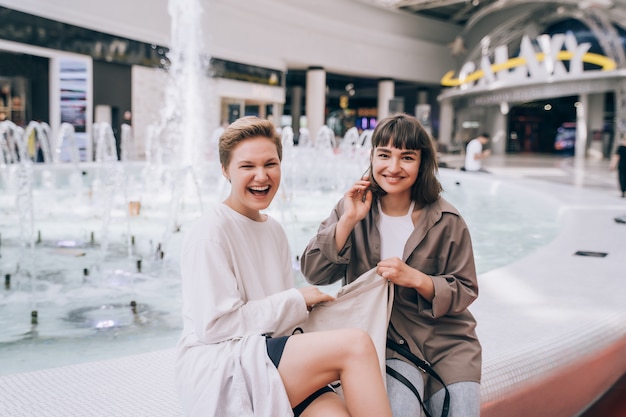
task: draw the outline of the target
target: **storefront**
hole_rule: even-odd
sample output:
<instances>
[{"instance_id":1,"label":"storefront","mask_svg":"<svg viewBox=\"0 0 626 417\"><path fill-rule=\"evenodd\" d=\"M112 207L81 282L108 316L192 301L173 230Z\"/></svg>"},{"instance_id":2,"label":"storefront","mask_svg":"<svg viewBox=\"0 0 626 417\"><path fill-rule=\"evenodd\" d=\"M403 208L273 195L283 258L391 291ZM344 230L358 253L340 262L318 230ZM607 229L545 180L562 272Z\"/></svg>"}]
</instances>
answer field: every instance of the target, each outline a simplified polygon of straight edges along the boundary
<instances>
[{"instance_id":1,"label":"storefront","mask_svg":"<svg viewBox=\"0 0 626 417\"><path fill-rule=\"evenodd\" d=\"M447 87L439 97L442 129L439 140L450 147L460 147L482 132L489 132L493 138L492 145L495 153L537 153L607 157L615 145L617 135L625 130L626 72L622 59L624 50L605 53L607 43L597 39L579 21L567 20L546 27L545 33L534 38L524 35L509 43L486 48L487 53L465 63L458 72L449 72L442 78L441 85ZM614 33L623 33L615 28Z\"/></svg>"},{"instance_id":2,"label":"storefront","mask_svg":"<svg viewBox=\"0 0 626 417\"><path fill-rule=\"evenodd\" d=\"M25 13L0 6L0 121L9 120L24 128L32 120L49 123L53 137L59 134L61 124L72 124L81 147L81 159L86 160L93 158L92 123L105 122L112 126L116 139L119 156L122 123L132 124L135 141L133 154L138 158L145 157L145 139L149 127L161 123L168 99L167 90L170 85L167 70L170 66L167 47L156 45L99 32ZM202 98L207 100L206 132L200 134L207 142L213 130L243 115L253 115L278 121L285 101L285 75L284 70L258 67L212 57L205 60L206 64L202 74Z\"/></svg>"}]
</instances>

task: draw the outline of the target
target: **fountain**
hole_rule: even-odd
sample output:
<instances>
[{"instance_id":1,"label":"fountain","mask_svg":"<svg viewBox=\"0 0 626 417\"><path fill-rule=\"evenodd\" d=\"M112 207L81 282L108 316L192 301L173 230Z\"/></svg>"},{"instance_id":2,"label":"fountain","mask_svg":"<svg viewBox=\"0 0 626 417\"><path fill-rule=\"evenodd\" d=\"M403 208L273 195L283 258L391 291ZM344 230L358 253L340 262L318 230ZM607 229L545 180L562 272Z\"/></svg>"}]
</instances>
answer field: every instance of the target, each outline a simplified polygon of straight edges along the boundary
<instances>
[{"instance_id":1,"label":"fountain","mask_svg":"<svg viewBox=\"0 0 626 417\"><path fill-rule=\"evenodd\" d=\"M93 149L94 161L80 162L74 133L70 125L63 125L55 139L45 124L32 122L25 130L8 122L0 122L0 272L5 278L5 289L0 294L0 374L4 374L150 351L175 345L182 324L178 256L181 234L205 208L222 200L228 191L216 157L216 141L220 127L211 135L203 120L204 104L198 88L207 61L197 52L202 50L198 19L202 12L198 0L171 0L172 30L170 77L161 123L151 128L145 138L133 138L129 127L122 127L121 161L117 155L110 125L96 123L88 150ZM282 221L290 242L299 286L303 284L296 258L347 187L364 172L368 164L370 130L352 138L352 147L338 147L333 131L323 126L314 142L303 128L298 146L293 146L293 131L284 127L283 185L267 213ZM489 233L488 246L521 245L522 249L513 252L515 257L550 240L556 232L555 211L549 203L543 210L529 209L533 199L509 190L475 192L456 185L455 173L441 176L449 197L463 212L465 207L480 207L479 233ZM476 240L477 263L487 270L512 261L504 255L481 264L488 253ZM511 212L512 224L498 237L493 235L495 212ZM133 160L131 141L145 140L147 154L144 162ZM511 244L509 236L515 232L528 237ZM484 199L492 202L485 209Z\"/></svg>"},{"instance_id":2,"label":"fountain","mask_svg":"<svg viewBox=\"0 0 626 417\"><path fill-rule=\"evenodd\" d=\"M353 126L346 131L340 145L341 149L349 149L356 146L359 140L360 135L357 127Z\"/></svg>"},{"instance_id":3,"label":"fountain","mask_svg":"<svg viewBox=\"0 0 626 417\"><path fill-rule=\"evenodd\" d=\"M181 322L178 253L181 236L190 222L201 214L203 209L222 200L228 189L215 188L222 176L217 162L207 161L202 166L203 176L195 178L196 192L188 196L176 185L193 176L183 169L171 170L163 169L158 177L145 177L151 163L130 163L110 158L102 144L101 158L89 163L35 163L25 158L17 163L5 164L0 168L15 185L3 183L0 192L0 274L10 277L0 295L0 353L2 374L58 364L116 356L173 346L179 334ZM351 149L286 146L283 161L283 179L280 191L268 212L283 224L290 241L296 275L298 268L296 258L343 192L367 168L369 152L359 152L362 147ZM454 173L441 173L447 195L462 211L476 211L481 218L475 220L469 212L467 216L476 226L476 250L479 264L492 257L483 267L489 269L511 260L501 255L493 256L480 245L485 241L494 248L506 241L515 257L542 244L556 233L555 214L547 204L545 211L527 209L533 200L511 190L487 190L481 193L455 185ZM507 238L516 231L528 237L520 250L516 251ZM510 212L507 228L493 221L497 212ZM47 185L41 180L46 172L53 172L54 181ZM79 185L70 179L77 171L81 173ZM69 358L62 353L67 350L82 352ZM498 227L504 230L498 239L494 232ZM481 241L482 232L490 237ZM534 217L526 222L518 219Z\"/></svg>"},{"instance_id":4,"label":"fountain","mask_svg":"<svg viewBox=\"0 0 626 417\"><path fill-rule=\"evenodd\" d=\"M0 165L5 165L8 163L15 163L19 161L17 154L17 145L16 141L18 136L21 137L23 134L23 129L10 121L2 121L0 124Z\"/></svg>"},{"instance_id":5,"label":"fountain","mask_svg":"<svg viewBox=\"0 0 626 417\"><path fill-rule=\"evenodd\" d=\"M55 163L64 162L70 162L75 165L81 160L80 155L80 151L77 144L74 126L64 121L60 126L58 138L57 139L53 156Z\"/></svg>"}]
</instances>

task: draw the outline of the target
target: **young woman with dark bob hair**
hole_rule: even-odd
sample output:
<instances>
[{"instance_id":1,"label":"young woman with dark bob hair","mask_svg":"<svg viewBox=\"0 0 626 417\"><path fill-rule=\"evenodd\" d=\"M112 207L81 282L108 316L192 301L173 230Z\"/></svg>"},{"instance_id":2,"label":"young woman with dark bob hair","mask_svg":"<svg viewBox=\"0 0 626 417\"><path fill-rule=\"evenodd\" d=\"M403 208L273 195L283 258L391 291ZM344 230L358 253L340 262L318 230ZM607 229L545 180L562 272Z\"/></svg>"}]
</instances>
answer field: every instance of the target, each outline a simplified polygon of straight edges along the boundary
<instances>
[{"instance_id":1,"label":"young woman with dark bob hair","mask_svg":"<svg viewBox=\"0 0 626 417\"><path fill-rule=\"evenodd\" d=\"M479 293L472 245L468 227L456 208L441 197L442 187L439 181L436 153L431 137L414 117L402 114L380 120L372 135L372 149L368 173L348 190L322 223L301 256L301 271L311 284L329 284L342 279L345 285L372 268L394 284L395 296L388 332L387 365L392 369L387 376L387 387L394 417L418 416L421 401L406 385L391 374L399 374L411 383L424 400L425 408L434 416L440 416L449 391L449 417L478 416L480 409L481 346L475 332L476 321L468 309ZM412 354L427 362L447 386L447 390L434 376L417 368L414 362L399 353L402 348L408 348Z\"/></svg>"}]
</instances>

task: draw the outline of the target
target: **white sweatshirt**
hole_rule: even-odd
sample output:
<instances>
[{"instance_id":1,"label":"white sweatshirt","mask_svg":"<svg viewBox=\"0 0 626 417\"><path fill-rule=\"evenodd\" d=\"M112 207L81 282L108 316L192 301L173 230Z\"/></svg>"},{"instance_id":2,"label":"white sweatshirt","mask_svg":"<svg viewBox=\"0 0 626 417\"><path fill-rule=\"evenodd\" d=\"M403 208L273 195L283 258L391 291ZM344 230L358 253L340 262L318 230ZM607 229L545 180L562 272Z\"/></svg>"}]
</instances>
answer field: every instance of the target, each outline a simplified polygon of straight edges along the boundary
<instances>
[{"instance_id":1,"label":"white sweatshirt","mask_svg":"<svg viewBox=\"0 0 626 417\"><path fill-rule=\"evenodd\" d=\"M278 372L267 355L263 334L281 335L290 334L294 328L306 320L308 314L303 296L295 289L289 245L284 231L278 222L269 217L265 222L255 222L223 204L218 204L193 224L183 241L181 259L184 328L178 347L176 378L183 408L187 416L292 416L292 411Z\"/></svg>"}]
</instances>

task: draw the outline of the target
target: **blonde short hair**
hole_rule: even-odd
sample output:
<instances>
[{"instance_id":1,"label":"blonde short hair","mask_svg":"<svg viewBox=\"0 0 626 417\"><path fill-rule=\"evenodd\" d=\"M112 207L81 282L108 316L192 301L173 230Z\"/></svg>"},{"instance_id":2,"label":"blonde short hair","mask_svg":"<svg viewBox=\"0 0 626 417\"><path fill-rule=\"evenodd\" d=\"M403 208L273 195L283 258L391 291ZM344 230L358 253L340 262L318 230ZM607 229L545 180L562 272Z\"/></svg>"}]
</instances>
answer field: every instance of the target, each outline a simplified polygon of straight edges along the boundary
<instances>
[{"instance_id":1,"label":"blonde short hair","mask_svg":"<svg viewBox=\"0 0 626 417\"><path fill-rule=\"evenodd\" d=\"M218 144L220 164L224 167L228 167L231 159L232 151L237 144L248 138L261 137L267 138L273 141L276 147L279 159L282 161L282 146L281 139L277 132L275 127L270 121L253 116L248 116L238 119L227 127L219 138L219 146Z\"/></svg>"}]
</instances>

